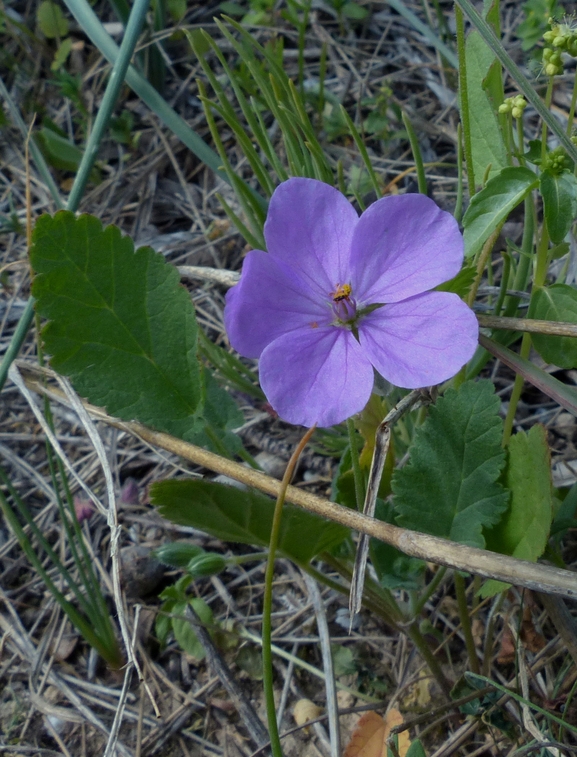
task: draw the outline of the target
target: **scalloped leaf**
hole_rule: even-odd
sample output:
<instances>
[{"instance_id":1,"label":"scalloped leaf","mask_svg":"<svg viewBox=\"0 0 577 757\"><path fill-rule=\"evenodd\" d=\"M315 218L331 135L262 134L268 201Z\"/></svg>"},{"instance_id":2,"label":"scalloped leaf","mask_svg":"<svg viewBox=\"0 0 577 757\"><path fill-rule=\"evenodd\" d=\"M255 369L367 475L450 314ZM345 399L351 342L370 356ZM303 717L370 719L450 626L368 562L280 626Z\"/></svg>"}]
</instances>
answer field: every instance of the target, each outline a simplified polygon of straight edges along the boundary
<instances>
[{"instance_id":1,"label":"scalloped leaf","mask_svg":"<svg viewBox=\"0 0 577 757\"><path fill-rule=\"evenodd\" d=\"M204 390L197 354L197 326L192 301L187 291L180 285L178 271L150 248L134 249L133 242L112 225L104 229L96 217L60 211L53 217L44 214L36 224L30 256L32 267L36 273L32 290L38 312L49 321L41 333L54 370L70 377L77 391L94 404L105 407L109 413L126 420L137 420L191 442L200 429Z\"/></svg>"},{"instance_id":2,"label":"scalloped leaf","mask_svg":"<svg viewBox=\"0 0 577 757\"><path fill-rule=\"evenodd\" d=\"M447 538L476 547L484 547L483 529L495 525L507 507L509 494L498 481L506 457L501 445L503 423L499 415L500 402L490 381L466 382L458 390L450 389L431 408L427 419L417 432L410 450L409 464L395 472L392 483L399 525L414 530Z\"/></svg>"},{"instance_id":3,"label":"scalloped leaf","mask_svg":"<svg viewBox=\"0 0 577 757\"><path fill-rule=\"evenodd\" d=\"M251 490L243 490L214 482L193 479L189 480L169 480L152 484L150 488L150 499L163 517L175 523L199 529L225 541L265 546L269 545L274 507L274 500ZM339 544L348 535L348 529L338 524L326 521L317 516L290 505L285 505L283 509L279 548L283 554L299 563L307 563L316 555Z\"/></svg>"}]
</instances>

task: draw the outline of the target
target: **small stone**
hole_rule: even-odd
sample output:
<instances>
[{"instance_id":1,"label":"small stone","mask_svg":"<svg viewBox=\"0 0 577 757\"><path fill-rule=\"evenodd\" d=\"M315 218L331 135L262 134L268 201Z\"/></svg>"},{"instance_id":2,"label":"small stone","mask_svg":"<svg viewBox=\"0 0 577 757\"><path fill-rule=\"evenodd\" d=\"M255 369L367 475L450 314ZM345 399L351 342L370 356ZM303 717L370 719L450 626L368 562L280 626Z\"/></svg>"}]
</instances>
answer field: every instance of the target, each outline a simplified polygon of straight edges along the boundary
<instances>
[{"instance_id":1,"label":"small stone","mask_svg":"<svg viewBox=\"0 0 577 757\"><path fill-rule=\"evenodd\" d=\"M137 545L124 547L120 551L121 575L121 582L127 596L133 598L141 598L153 592L164 576L165 568L153 557L149 548Z\"/></svg>"}]
</instances>

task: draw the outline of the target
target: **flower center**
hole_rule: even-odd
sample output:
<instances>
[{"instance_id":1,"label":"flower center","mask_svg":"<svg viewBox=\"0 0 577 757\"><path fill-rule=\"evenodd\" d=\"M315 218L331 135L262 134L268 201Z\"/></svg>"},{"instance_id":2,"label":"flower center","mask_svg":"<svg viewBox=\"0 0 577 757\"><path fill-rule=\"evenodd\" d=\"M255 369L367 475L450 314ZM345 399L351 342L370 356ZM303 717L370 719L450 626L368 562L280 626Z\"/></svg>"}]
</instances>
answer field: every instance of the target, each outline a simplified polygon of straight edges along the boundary
<instances>
[{"instance_id":1,"label":"flower center","mask_svg":"<svg viewBox=\"0 0 577 757\"><path fill-rule=\"evenodd\" d=\"M350 284L337 284L334 292L331 293L333 311L340 323L351 323L355 319L357 311L356 308L356 302L352 296L352 288Z\"/></svg>"}]
</instances>

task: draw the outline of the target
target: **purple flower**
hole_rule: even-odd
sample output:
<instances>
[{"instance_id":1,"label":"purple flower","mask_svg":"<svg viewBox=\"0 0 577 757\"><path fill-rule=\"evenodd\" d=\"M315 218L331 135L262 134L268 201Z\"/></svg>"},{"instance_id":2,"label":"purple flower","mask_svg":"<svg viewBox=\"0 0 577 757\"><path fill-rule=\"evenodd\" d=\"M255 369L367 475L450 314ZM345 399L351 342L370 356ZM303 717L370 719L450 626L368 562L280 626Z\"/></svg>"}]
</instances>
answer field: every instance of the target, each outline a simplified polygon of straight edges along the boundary
<instances>
[{"instance_id":1,"label":"purple flower","mask_svg":"<svg viewBox=\"0 0 577 757\"><path fill-rule=\"evenodd\" d=\"M463 260L463 240L454 218L421 193L386 197L375 202L360 217L340 191L313 179L292 178L278 186L271 199L264 231L268 252L253 250L246 256L240 282L226 294L225 323L231 346L247 358L259 358L260 383L268 399L281 418L293 424L331 426L362 410L372 391L375 370L395 386L417 388L437 384L453 376L472 356L477 345L478 327L475 315L455 293L428 291L458 274Z\"/></svg>"}]
</instances>

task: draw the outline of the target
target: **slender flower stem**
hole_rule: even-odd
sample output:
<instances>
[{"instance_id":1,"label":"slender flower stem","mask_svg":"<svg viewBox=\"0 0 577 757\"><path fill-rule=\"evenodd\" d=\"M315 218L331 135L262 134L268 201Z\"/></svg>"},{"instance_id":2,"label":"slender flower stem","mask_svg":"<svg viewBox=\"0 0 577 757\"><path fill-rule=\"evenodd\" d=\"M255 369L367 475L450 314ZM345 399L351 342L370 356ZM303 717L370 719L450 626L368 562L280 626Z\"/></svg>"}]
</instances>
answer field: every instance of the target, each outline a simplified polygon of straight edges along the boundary
<instances>
[{"instance_id":1,"label":"slender flower stem","mask_svg":"<svg viewBox=\"0 0 577 757\"><path fill-rule=\"evenodd\" d=\"M471 621L468 609L464 578L458 573L454 573L454 582L460 619L470 664L471 670L475 673L479 673L480 670L475 643L472 632Z\"/></svg>"},{"instance_id":2,"label":"slender flower stem","mask_svg":"<svg viewBox=\"0 0 577 757\"><path fill-rule=\"evenodd\" d=\"M266 568L263 605L262 639L263 683L272 753L274 757L284 757L280 741L276 716L276 708L274 697L272 655L272 594L275 556L279 540L282 511L287 489L289 485L300 455L314 432L316 425L306 432L290 459L281 483L281 487L276 502L271 530L268 559Z\"/></svg>"},{"instance_id":3,"label":"slender flower stem","mask_svg":"<svg viewBox=\"0 0 577 757\"><path fill-rule=\"evenodd\" d=\"M349 441L349 446L351 457L354 480L355 488L355 494L357 510L362 510L363 505L365 498L365 486L362 472L360 466L359 456L356 441L356 432L354 423L350 417L347 421L347 426Z\"/></svg>"}]
</instances>

